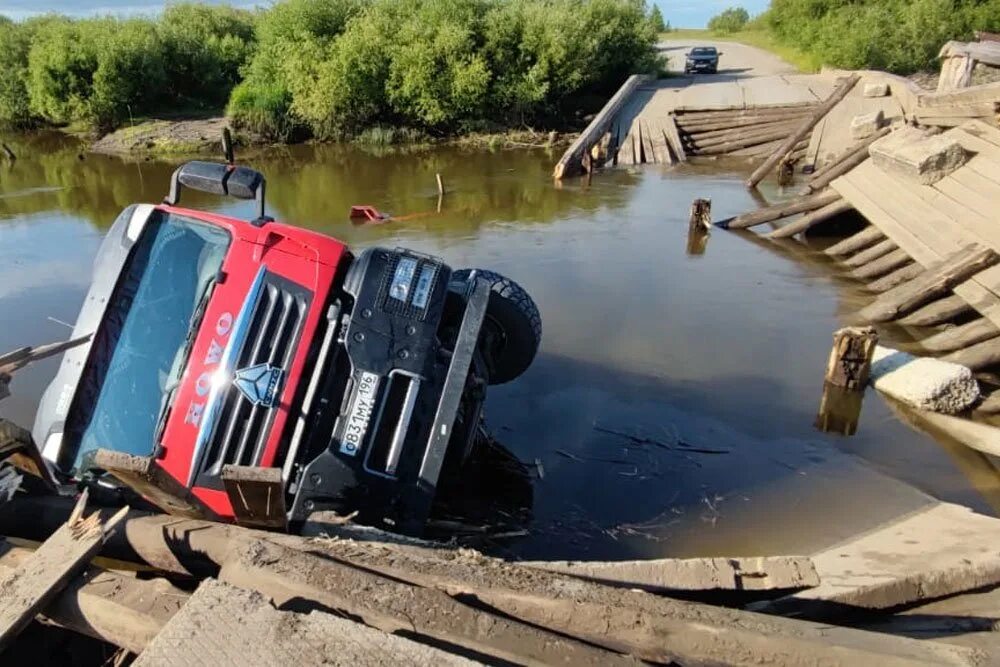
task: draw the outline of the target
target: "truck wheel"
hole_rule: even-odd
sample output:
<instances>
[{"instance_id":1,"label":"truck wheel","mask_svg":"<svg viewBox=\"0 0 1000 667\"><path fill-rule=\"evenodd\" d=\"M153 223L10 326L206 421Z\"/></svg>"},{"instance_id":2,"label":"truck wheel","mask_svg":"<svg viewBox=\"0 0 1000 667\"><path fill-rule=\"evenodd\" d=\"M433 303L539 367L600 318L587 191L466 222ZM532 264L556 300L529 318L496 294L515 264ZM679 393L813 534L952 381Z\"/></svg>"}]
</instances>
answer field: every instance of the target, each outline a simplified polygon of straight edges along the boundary
<instances>
[{"instance_id":1,"label":"truck wheel","mask_svg":"<svg viewBox=\"0 0 1000 667\"><path fill-rule=\"evenodd\" d=\"M540 314L533 300L522 287L510 279L489 270L479 269L475 271L477 277L488 282L491 290L484 326L492 326L499 334L501 339L488 363L490 367L490 384L501 384L517 378L529 367L537 352L541 339L542 327ZM454 271L455 279L466 282L470 276L471 269Z\"/></svg>"}]
</instances>

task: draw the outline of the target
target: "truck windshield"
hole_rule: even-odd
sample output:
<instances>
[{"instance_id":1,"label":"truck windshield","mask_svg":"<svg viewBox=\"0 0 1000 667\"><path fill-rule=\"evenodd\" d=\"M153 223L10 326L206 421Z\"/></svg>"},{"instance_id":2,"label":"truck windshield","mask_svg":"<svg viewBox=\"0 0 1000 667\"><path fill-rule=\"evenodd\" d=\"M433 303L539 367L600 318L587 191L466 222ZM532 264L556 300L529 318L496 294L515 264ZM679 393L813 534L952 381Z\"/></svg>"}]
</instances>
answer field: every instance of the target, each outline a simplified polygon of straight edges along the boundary
<instances>
[{"instance_id":1,"label":"truck windshield","mask_svg":"<svg viewBox=\"0 0 1000 667\"><path fill-rule=\"evenodd\" d=\"M158 210L153 213L124 266L96 336L66 424L60 467L81 471L90 468L89 459L99 447L140 455L151 454L158 418L180 374L189 331L198 305L218 274L231 239L226 230Z\"/></svg>"}]
</instances>

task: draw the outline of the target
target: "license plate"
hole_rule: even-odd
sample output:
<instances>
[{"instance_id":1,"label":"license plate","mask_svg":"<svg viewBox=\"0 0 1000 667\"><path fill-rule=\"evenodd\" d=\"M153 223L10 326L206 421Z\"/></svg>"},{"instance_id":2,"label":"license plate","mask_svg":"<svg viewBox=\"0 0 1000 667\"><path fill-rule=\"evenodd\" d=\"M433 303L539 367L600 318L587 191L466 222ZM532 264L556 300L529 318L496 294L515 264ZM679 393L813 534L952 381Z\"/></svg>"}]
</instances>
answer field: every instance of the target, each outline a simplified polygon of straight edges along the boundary
<instances>
[{"instance_id":1,"label":"license plate","mask_svg":"<svg viewBox=\"0 0 1000 667\"><path fill-rule=\"evenodd\" d=\"M340 452L349 456L356 456L362 445L375 407L377 392L380 380L378 375L368 372L362 372L358 384L358 389L349 414L345 430L340 448Z\"/></svg>"}]
</instances>

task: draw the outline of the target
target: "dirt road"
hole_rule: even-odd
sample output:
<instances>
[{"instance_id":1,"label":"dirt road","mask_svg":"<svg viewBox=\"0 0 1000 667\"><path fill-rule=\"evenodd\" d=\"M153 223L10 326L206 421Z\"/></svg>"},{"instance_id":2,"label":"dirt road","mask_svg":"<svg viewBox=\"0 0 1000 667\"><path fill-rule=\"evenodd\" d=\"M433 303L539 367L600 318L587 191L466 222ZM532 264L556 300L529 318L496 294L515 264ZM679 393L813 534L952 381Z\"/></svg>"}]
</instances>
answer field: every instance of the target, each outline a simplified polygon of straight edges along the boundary
<instances>
[{"instance_id":1,"label":"dirt road","mask_svg":"<svg viewBox=\"0 0 1000 667\"><path fill-rule=\"evenodd\" d=\"M706 40L677 39L661 41L658 45L660 52L667 58L670 71L682 73L684 69L685 55L693 46L715 46L721 53L718 74L713 75L707 74L697 75L698 81L724 81L739 78L796 73L795 67L769 52L758 48L734 42Z\"/></svg>"}]
</instances>

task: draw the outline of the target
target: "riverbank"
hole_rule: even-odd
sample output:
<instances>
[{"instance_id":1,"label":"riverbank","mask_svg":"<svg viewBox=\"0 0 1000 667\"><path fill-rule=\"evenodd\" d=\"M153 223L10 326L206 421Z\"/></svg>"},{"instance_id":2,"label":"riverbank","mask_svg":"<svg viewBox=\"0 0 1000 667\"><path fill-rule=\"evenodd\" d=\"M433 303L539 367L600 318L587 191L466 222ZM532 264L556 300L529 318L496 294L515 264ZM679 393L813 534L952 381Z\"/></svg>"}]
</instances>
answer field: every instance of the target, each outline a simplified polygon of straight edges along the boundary
<instances>
[{"instance_id":1,"label":"riverbank","mask_svg":"<svg viewBox=\"0 0 1000 667\"><path fill-rule=\"evenodd\" d=\"M217 157L222 155L222 134L224 129L231 126L230 120L222 115L206 118L148 119L112 132L92 141L88 147L89 152L133 158ZM374 149L417 149L434 145L446 145L491 150L518 148L543 148L567 145L577 136L577 132L540 131L530 129L516 129L494 132L472 132L454 136L437 138L418 131L396 128L376 127L363 132L357 138L343 142ZM262 137L246 131L235 131L234 136L237 144L244 149L255 150L274 144ZM75 136L81 136L79 132L71 128L64 131Z\"/></svg>"}]
</instances>

